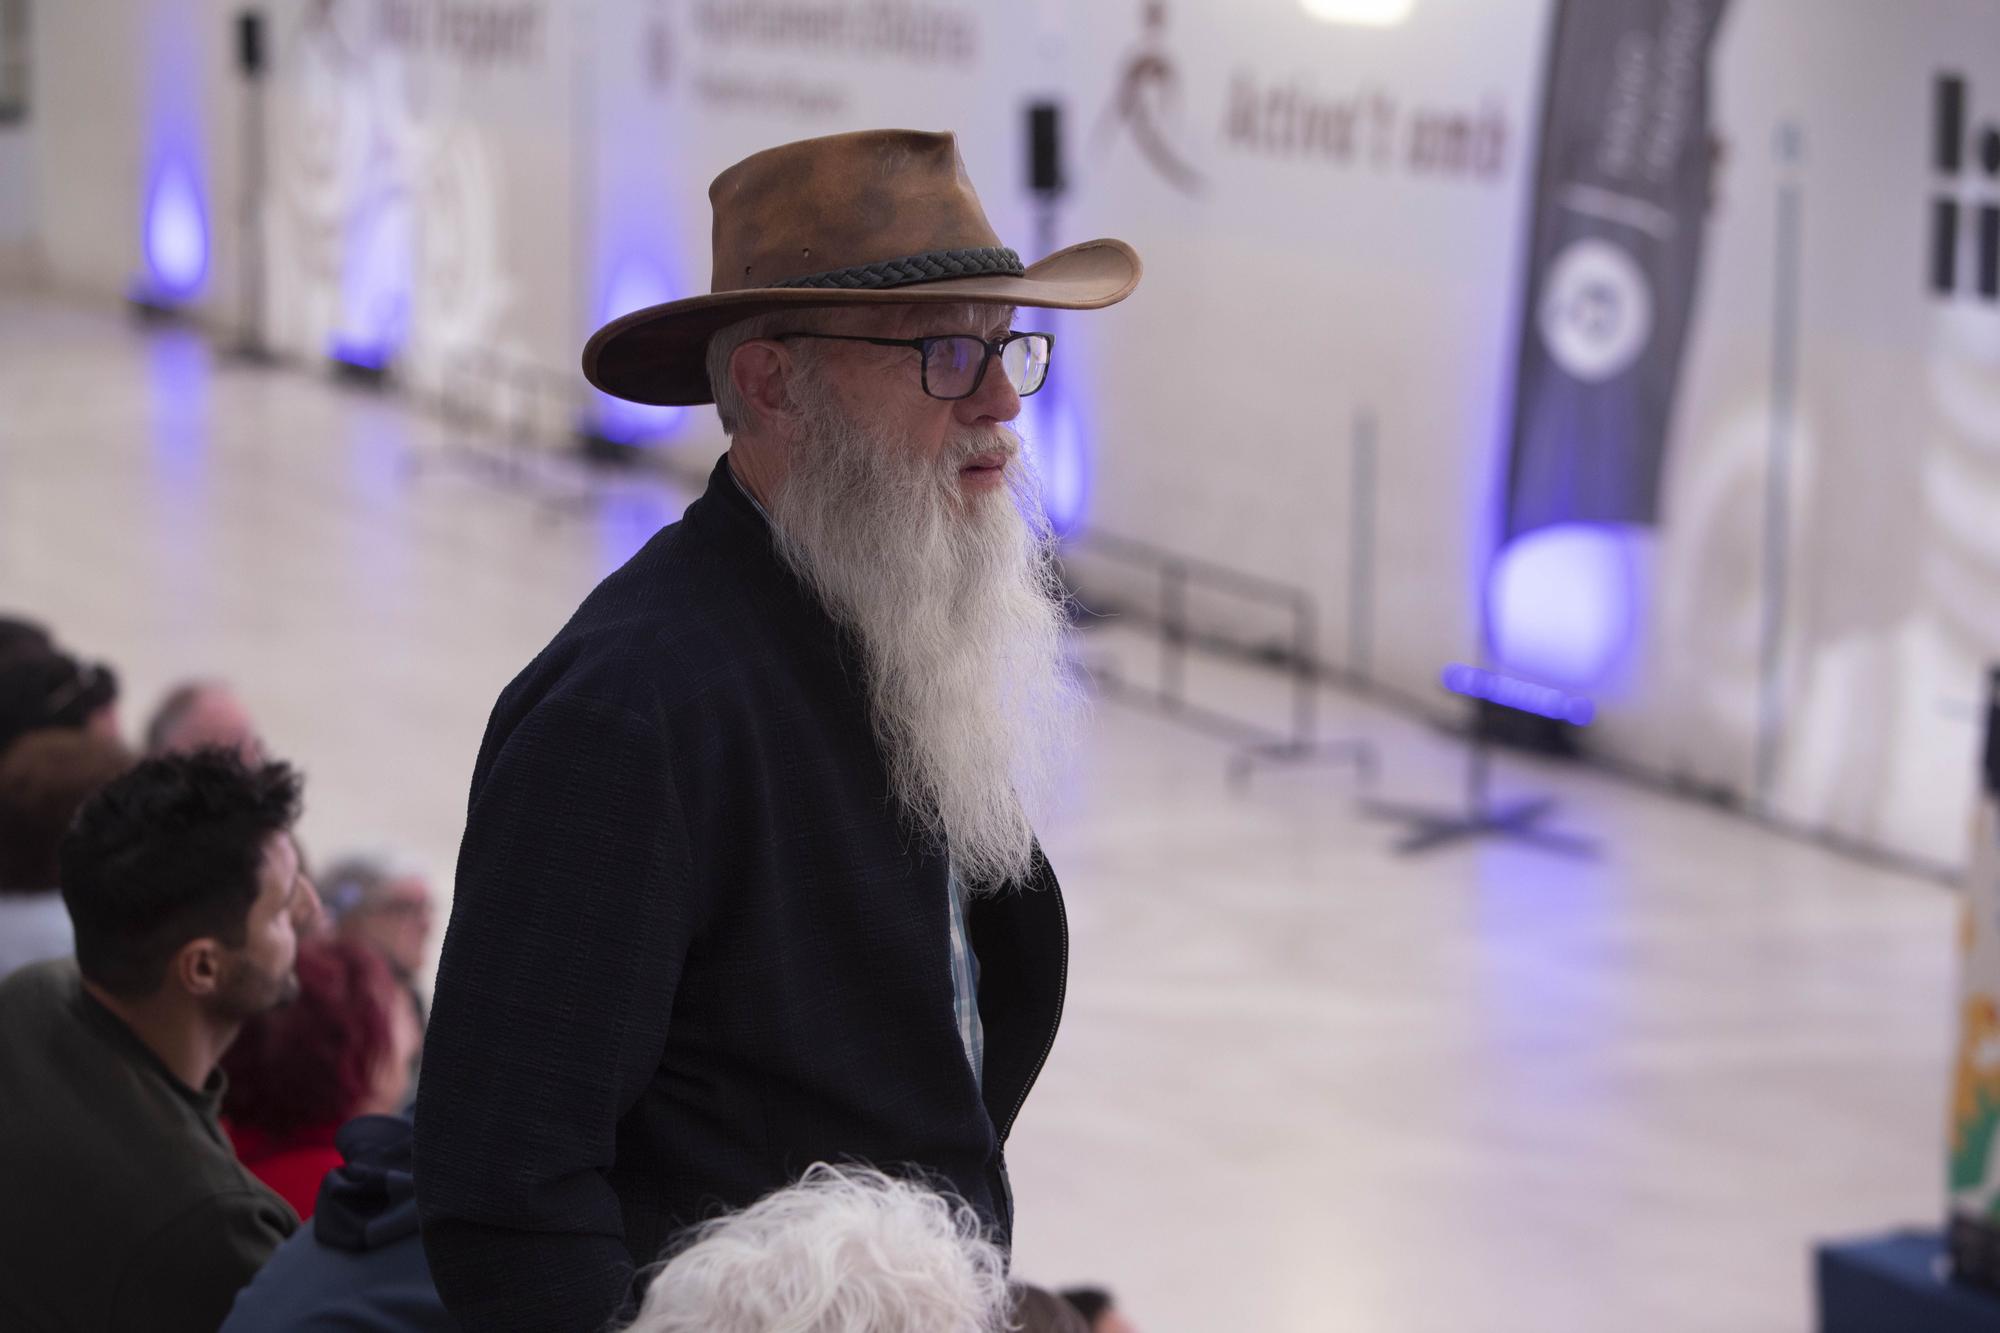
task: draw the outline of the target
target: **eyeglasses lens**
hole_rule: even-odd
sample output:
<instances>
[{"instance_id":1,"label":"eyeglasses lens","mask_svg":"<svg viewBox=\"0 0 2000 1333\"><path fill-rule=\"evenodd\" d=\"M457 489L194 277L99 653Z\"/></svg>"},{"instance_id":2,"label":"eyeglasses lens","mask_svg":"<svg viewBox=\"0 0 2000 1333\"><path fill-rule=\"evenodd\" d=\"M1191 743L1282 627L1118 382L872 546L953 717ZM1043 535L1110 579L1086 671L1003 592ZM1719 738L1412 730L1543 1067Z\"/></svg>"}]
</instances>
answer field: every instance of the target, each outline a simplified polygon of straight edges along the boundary
<instances>
[{"instance_id":1,"label":"eyeglasses lens","mask_svg":"<svg viewBox=\"0 0 2000 1333\"><path fill-rule=\"evenodd\" d=\"M926 369L929 390L933 396L950 399L964 397L971 393L985 356L985 346L977 337L944 337L931 344Z\"/></svg>"},{"instance_id":2,"label":"eyeglasses lens","mask_svg":"<svg viewBox=\"0 0 2000 1333\"><path fill-rule=\"evenodd\" d=\"M1004 371L1018 395L1025 397L1035 393L1045 381L1050 361L1050 340L1043 335L1031 334L1016 339L1006 345L1001 358Z\"/></svg>"}]
</instances>

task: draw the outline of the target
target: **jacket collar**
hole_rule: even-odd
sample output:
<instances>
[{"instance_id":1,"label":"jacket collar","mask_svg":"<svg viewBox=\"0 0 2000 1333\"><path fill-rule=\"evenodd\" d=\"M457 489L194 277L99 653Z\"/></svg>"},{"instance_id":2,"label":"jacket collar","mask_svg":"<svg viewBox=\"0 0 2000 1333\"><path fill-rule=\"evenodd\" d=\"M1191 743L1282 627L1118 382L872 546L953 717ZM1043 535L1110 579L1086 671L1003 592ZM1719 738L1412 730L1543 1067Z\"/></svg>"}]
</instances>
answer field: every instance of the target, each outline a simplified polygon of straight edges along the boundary
<instances>
[{"instance_id":1,"label":"jacket collar","mask_svg":"<svg viewBox=\"0 0 2000 1333\"><path fill-rule=\"evenodd\" d=\"M756 529L768 542L771 530L769 514L762 504L755 500L736 478L725 451L717 460L710 473L704 494L690 508L689 515L693 516L697 509L714 509L727 516L734 524Z\"/></svg>"},{"instance_id":2,"label":"jacket collar","mask_svg":"<svg viewBox=\"0 0 2000 1333\"><path fill-rule=\"evenodd\" d=\"M767 525L771 525L771 517L767 508L749 489L736 474L726 451L718 461L718 469L727 474L739 494L751 504Z\"/></svg>"}]
</instances>

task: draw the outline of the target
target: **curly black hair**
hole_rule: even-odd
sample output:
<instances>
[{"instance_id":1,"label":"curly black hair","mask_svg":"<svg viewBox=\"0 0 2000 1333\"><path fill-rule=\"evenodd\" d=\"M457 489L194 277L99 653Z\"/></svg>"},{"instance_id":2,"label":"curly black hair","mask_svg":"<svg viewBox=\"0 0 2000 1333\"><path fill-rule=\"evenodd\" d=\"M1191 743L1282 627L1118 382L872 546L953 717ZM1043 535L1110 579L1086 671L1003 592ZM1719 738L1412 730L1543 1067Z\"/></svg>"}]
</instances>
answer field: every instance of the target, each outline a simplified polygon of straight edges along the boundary
<instances>
[{"instance_id":1,"label":"curly black hair","mask_svg":"<svg viewBox=\"0 0 2000 1333\"><path fill-rule=\"evenodd\" d=\"M205 749L146 760L103 788L82 807L59 849L62 894L75 929L76 958L84 976L121 998L142 998L159 990L169 959L190 940L209 935L234 948L244 943L247 915L257 896L259 871L267 840L294 827L301 809L301 778L282 761L248 766L231 750Z\"/></svg>"}]
</instances>

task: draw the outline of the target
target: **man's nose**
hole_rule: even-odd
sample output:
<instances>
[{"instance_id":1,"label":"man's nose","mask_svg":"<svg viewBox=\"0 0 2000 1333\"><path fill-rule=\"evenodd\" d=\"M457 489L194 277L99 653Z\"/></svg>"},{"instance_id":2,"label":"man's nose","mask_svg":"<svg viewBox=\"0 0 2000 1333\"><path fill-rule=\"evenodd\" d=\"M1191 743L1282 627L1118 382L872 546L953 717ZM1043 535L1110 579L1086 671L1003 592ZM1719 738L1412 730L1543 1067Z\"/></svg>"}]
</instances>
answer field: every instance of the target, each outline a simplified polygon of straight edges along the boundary
<instances>
[{"instance_id":1,"label":"man's nose","mask_svg":"<svg viewBox=\"0 0 2000 1333\"><path fill-rule=\"evenodd\" d=\"M310 879L306 879L293 907L295 929L308 933L318 926L323 914L323 907L316 887Z\"/></svg>"},{"instance_id":2,"label":"man's nose","mask_svg":"<svg viewBox=\"0 0 2000 1333\"><path fill-rule=\"evenodd\" d=\"M988 365L979 387L973 394L960 401L958 417L962 424L975 425L982 421L1010 422L1019 416L1023 402L997 360Z\"/></svg>"}]
</instances>

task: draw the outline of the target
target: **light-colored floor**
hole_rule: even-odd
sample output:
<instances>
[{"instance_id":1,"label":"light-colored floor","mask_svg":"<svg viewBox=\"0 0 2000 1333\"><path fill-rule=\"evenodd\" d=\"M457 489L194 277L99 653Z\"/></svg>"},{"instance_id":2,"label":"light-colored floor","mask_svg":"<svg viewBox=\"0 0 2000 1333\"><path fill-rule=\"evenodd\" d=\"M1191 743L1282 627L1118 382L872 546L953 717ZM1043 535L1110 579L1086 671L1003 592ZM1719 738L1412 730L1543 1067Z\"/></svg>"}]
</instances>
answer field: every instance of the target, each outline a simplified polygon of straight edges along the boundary
<instances>
[{"instance_id":1,"label":"light-colored floor","mask_svg":"<svg viewBox=\"0 0 2000 1333\"><path fill-rule=\"evenodd\" d=\"M1012 1143L1020 1272L1048 1283L1107 1281L1147 1333L1657 1330L1801 1333L1810 1326L1809 1243L1938 1215L1953 967L1951 895L1587 773L1506 760L1500 788L1559 794L1563 823L1603 840L1595 865L1495 845L1398 860L1389 830L1357 816L1353 774L1334 768L1263 774L1246 797L1226 785L1222 746L1108 700L1086 733L1065 809L1043 829L1073 914L1072 989L1062 1037ZM594 581L689 498L654 482L624 484L569 512L438 459L450 432L400 401L220 361L189 331L139 332L117 314L0 296L0 605L48 618L67 641L116 663L127 681L128 730L173 679L216 672L237 682L277 749L309 773L307 842L320 858L363 843L395 846L429 861L447 884L470 767L491 699ZM1328 694L1328 732L1372 738L1385 755L1381 795L1448 801L1462 761L1454 743L1400 717ZM1268 680L1217 667L1201 677L1208 697L1249 710L1272 707ZM1138 673L1145 640L1116 626L1092 634L1085 656Z\"/></svg>"}]
</instances>

